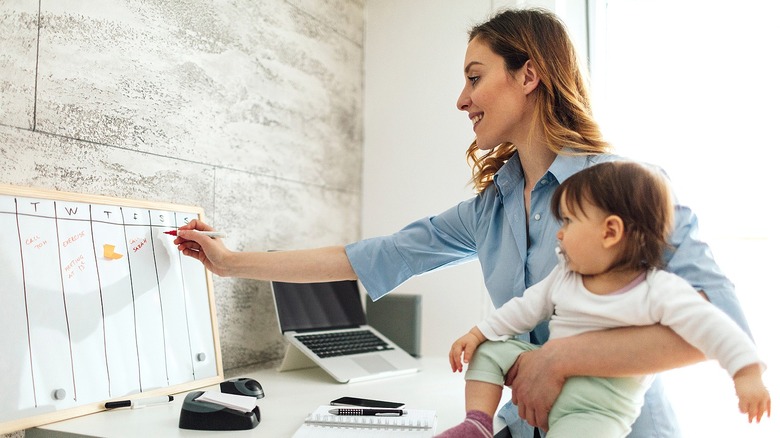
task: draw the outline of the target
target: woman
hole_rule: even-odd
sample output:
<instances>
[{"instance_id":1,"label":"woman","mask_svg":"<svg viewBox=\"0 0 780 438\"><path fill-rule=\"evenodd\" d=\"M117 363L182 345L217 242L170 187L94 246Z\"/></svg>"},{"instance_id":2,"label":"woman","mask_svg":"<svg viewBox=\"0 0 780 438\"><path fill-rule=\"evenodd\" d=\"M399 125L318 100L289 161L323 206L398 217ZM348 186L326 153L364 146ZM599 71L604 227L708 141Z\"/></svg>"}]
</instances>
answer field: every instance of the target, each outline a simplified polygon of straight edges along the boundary
<instances>
[{"instance_id":1,"label":"woman","mask_svg":"<svg viewBox=\"0 0 780 438\"><path fill-rule=\"evenodd\" d=\"M559 224L550 213L550 200L556 187L569 176L596 163L615 159L592 117L585 81L578 67L574 48L561 22L550 12L532 9L505 11L471 30L464 64L465 86L456 104L472 121L476 139L468 149L477 195L438 215L415 222L390 236L367 239L350 245L289 252L238 253L227 250L219 240L212 240L187 230L209 230L210 226L196 221L184 226L176 242L185 255L195 257L217 275L292 282L359 279L374 301L410 277L478 257L493 304L498 307L548 275L556 264L554 249ZM547 429L547 414L568 376L585 375L609 377L652 373L701 361L704 356L668 329L657 325L590 333L546 343L548 334L545 322L521 339L545 346L522 355L507 377L516 407L508 404L500 412L514 437L534 437L533 426ZM676 250L667 254L667 269L681 276L748 331L731 284L718 269L706 244L696 240L697 224L695 216L685 206L676 206L676 228L671 240ZM643 411L633 428L635 437L679 435L672 410L664 398L659 380L648 392Z\"/></svg>"}]
</instances>

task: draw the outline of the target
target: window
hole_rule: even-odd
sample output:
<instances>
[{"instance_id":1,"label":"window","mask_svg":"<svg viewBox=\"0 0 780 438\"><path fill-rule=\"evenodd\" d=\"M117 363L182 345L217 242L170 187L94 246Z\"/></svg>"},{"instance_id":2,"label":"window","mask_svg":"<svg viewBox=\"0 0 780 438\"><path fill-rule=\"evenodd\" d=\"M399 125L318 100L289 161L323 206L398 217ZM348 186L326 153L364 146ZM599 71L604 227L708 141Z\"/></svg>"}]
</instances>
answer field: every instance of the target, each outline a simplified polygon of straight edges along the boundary
<instances>
[{"instance_id":1,"label":"window","mask_svg":"<svg viewBox=\"0 0 780 438\"><path fill-rule=\"evenodd\" d=\"M756 343L769 367L764 378L771 390L775 383L773 371L780 366L780 349L771 337L780 327L776 313L767 304L779 296L780 287L771 272L778 268L778 239L773 229L778 210L778 182L773 157L780 147L777 129L780 124L780 72L776 69L780 47L780 3L755 0L736 2L704 0L592 0L589 11L590 55L594 112L606 136L619 154L661 165L671 177L676 195L698 213L703 238L710 243L717 261L737 286L737 293L750 322ZM764 420L760 426L748 425L745 417L739 415L730 378L712 362L668 373L665 378L667 389L673 396L686 436L775 436L780 428Z\"/></svg>"}]
</instances>

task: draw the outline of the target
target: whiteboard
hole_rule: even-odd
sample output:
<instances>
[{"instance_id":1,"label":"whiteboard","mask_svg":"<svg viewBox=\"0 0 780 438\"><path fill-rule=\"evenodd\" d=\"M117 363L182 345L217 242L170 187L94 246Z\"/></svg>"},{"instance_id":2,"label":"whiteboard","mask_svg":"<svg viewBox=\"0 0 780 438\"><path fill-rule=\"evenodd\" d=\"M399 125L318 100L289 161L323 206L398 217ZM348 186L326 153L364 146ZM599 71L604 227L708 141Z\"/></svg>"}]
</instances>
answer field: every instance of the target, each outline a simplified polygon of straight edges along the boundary
<instances>
[{"instance_id":1,"label":"whiteboard","mask_svg":"<svg viewBox=\"0 0 780 438\"><path fill-rule=\"evenodd\" d=\"M167 232L203 215L203 208L0 185L0 380L0 434L103 410L104 401L171 394L214 384L223 379L215 309L210 273L196 260L181 255Z\"/></svg>"}]
</instances>

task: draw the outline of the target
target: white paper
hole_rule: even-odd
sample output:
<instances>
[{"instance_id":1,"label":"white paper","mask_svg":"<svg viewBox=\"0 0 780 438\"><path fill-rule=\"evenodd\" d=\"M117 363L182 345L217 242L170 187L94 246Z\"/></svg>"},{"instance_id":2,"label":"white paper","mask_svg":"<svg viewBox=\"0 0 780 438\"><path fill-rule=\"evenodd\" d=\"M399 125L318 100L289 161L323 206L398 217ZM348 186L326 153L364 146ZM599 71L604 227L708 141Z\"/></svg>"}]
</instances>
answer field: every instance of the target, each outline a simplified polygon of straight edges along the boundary
<instances>
[{"instance_id":1,"label":"white paper","mask_svg":"<svg viewBox=\"0 0 780 438\"><path fill-rule=\"evenodd\" d=\"M329 410L336 409L332 406L321 406L307 417L303 424L296 432L293 438L344 438L348 437L363 438L394 438L398 437L421 438L430 438L435 434L437 419L435 410L428 410L406 409L407 414L400 417L372 417L336 416L329 414Z\"/></svg>"},{"instance_id":2,"label":"white paper","mask_svg":"<svg viewBox=\"0 0 780 438\"><path fill-rule=\"evenodd\" d=\"M250 396L239 395L222 393L217 391L206 391L194 400L208 402L216 404L235 410L242 412L251 412L256 406L257 398Z\"/></svg>"}]
</instances>

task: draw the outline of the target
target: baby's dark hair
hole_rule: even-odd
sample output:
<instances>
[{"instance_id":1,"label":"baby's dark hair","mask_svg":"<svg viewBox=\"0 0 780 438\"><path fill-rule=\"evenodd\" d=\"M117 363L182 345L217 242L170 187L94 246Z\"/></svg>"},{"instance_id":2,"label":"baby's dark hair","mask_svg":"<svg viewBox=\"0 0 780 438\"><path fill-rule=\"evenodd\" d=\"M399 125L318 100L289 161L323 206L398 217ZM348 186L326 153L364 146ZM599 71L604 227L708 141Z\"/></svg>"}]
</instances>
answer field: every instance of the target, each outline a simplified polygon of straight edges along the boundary
<instances>
[{"instance_id":1,"label":"baby's dark hair","mask_svg":"<svg viewBox=\"0 0 780 438\"><path fill-rule=\"evenodd\" d=\"M588 203L610 214L616 215L623 220L626 239L623 254L613 264L612 269L664 268L664 250L668 248L667 239L673 228L674 212L671 194L665 178L660 172L638 163L627 161L617 161L597 164L577 173L565 180L554 192L551 205L553 215L562 222L560 207L562 198L568 210L574 214L584 214L583 206Z\"/></svg>"}]
</instances>

